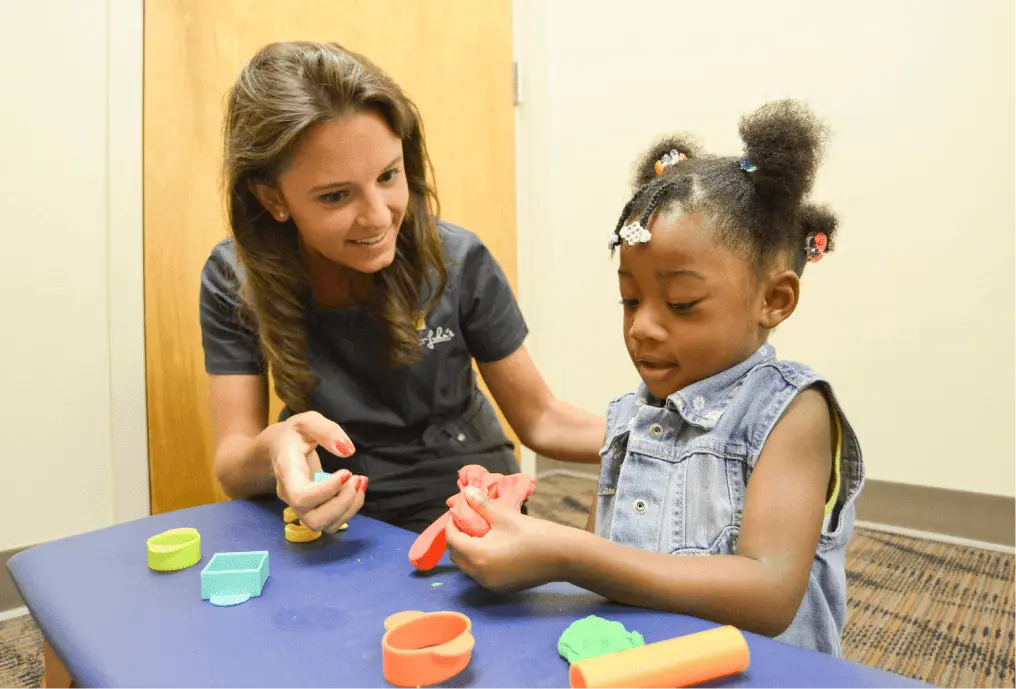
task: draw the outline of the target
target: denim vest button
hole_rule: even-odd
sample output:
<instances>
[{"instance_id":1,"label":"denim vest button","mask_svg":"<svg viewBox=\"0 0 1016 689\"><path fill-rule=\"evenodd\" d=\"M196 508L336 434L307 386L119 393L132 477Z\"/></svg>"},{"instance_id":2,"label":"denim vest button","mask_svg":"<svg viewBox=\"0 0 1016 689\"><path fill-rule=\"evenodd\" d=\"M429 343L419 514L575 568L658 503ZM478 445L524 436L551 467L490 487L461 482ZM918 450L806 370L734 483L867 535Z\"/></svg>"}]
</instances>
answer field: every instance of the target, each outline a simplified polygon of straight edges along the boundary
<instances>
[{"instance_id":1,"label":"denim vest button","mask_svg":"<svg viewBox=\"0 0 1016 689\"><path fill-rule=\"evenodd\" d=\"M663 432L663 427L659 424L653 424L650 429L650 434L654 437L660 437Z\"/></svg>"},{"instance_id":2,"label":"denim vest button","mask_svg":"<svg viewBox=\"0 0 1016 689\"><path fill-rule=\"evenodd\" d=\"M461 433L460 432L457 436L457 440L460 442L465 442L466 438L465 434Z\"/></svg>"},{"instance_id":3,"label":"denim vest button","mask_svg":"<svg viewBox=\"0 0 1016 689\"><path fill-rule=\"evenodd\" d=\"M636 500L633 505L635 512L641 514L646 511L648 506L646 502L642 500Z\"/></svg>"}]
</instances>

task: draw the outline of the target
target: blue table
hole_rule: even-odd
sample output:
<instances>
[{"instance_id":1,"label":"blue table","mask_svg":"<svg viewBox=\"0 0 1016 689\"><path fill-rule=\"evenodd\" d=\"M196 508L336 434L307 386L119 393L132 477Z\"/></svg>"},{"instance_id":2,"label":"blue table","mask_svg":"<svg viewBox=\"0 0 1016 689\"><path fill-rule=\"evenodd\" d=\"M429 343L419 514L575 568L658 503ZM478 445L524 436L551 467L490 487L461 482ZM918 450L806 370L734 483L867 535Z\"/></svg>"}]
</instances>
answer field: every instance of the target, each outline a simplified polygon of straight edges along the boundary
<instances>
[{"instance_id":1,"label":"blue table","mask_svg":"<svg viewBox=\"0 0 1016 689\"><path fill-rule=\"evenodd\" d=\"M511 595L489 593L445 561L428 574L415 573L406 556L416 535L367 518L355 517L346 532L307 544L291 544L284 539L281 502L267 501L232 501L164 514L33 547L10 559L8 566L31 613L78 686L246 686L384 686L380 641L385 617L402 610L458 610L472 617L476 642L472 663L449 686L568 687L568 666L555 652L558 636L573 620L593 613L616 620L643 633L648 643L716 626L694 618L616 606L582 589L558 584ZM896 687L923 685L898 676L747 634L752 660L746 675L718 683L723 686ZM200 571L215 551L270 550L270 576L261 596L236 607L218 608L200 599ZM158 573L147 569L145 539L168 528L195 526L202 535L202 562L175 573Z\"/></svg>"}]
</instances>

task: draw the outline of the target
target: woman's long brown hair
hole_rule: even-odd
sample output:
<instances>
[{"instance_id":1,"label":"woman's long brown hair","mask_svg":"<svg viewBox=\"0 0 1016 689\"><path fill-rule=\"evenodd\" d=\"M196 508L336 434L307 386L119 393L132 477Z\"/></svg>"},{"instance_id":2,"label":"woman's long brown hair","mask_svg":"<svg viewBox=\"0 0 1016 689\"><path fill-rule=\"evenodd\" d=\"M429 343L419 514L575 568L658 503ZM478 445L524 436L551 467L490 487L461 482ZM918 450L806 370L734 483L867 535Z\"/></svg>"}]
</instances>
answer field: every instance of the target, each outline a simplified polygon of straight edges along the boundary
<instances>
[{"instance_id":1,"label":"woman's long brown hair","mask_svg":"<svg viewBox=\"0 0 1016 689\"><path fill-rule=\"evenodd\" d=\"M401 140L410 197L407 212L398 235L394 262L370 277L367 305L376 321L384 325L389 365L396 366L418 361L422 353L416 326L420 312L426 313L444 289L447 279L442 246L435 224L440 212L437 196L430 181L434 178L418 111L393 80L365 58L332 43L293 42L270 44L259 51L243 68L229 94L224 130L224 167L228 219L245 279L241 294L255 319L260 341L274 379L277 394L294 414L308 410L310 395L319 382L307 363L307 316L311 303L306 270L299 254L298 232L294 222L277 222L251 191L252 184L274 184L306 132L313 126L360 112L378 112Z\"/></svg>"}]
</instances>

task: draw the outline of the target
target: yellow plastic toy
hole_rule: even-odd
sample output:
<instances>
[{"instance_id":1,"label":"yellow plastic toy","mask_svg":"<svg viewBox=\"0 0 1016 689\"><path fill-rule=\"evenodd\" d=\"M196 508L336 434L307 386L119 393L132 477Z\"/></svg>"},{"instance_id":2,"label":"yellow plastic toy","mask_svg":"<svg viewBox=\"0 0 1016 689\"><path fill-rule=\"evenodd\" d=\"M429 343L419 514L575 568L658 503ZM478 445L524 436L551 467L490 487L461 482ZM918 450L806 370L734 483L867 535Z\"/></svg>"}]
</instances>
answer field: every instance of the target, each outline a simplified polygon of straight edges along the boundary
<instances>
[{"instance_id":1,"label":"yellow plastic toy","mask_svg":"<svg viewBox=\"0 0 1016 689\"><path fill-rule=\"evenodd\" d=\"M287 541L298 543L304 543L314 541L321 537L322 532L317 531L313 531L298 521L296 522L287 524L285 528L285 536Z\"/></svg>"},{"instance_id":2,"label":"yellow plastic toy","mask_svg":"<svg viewBox=\"0 0 1016 689\"><path fill-rule=\"evenodd\" d=\"M194 565L201 559L200 542L200 533L194 528L187 527L171 529L151 537L146 541L148 567L157 571L175 571L184 569Z\"/></svg>"}]
</instances>

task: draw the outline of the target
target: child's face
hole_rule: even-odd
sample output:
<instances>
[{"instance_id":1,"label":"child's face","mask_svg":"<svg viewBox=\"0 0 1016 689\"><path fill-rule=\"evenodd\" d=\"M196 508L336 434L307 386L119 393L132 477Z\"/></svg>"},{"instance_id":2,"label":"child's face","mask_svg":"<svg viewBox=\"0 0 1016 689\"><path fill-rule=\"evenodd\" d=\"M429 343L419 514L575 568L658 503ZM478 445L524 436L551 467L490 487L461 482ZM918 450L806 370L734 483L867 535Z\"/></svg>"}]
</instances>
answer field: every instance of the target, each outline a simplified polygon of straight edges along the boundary
<instances>
[{"instance_id":1,"label":"child's face","mask_svg":"<svg viewBox=\"0 0 1016 689\"><path fill-rule=\"evenodd\" d=\"M662 399L691 384L709 377L746 359L765 341L771 319L767 317L767 281L759 279L747 259L719 243L711 231L703 227L698 215L675 212L659 212L648 228L652 236L648 243L631 246L623 243L620 253L619 283L624 309L624 334L628 352L646 386L657 397Z\"/></svg>"}]
</instances>

